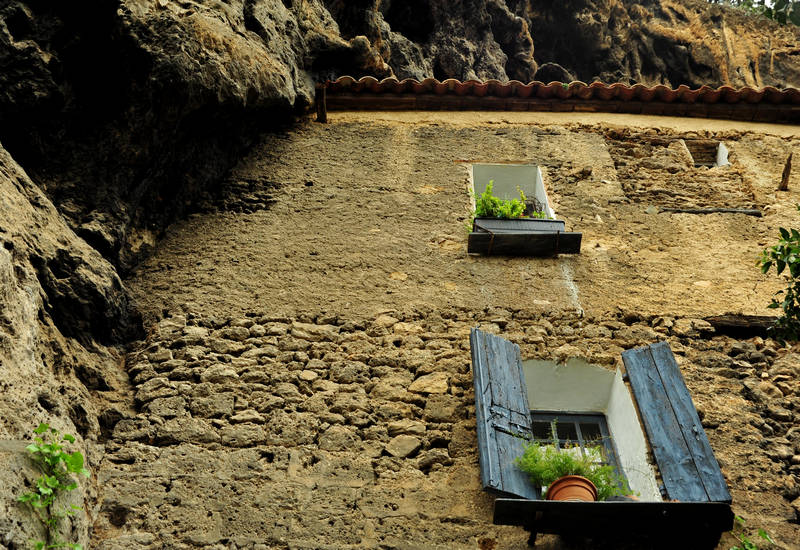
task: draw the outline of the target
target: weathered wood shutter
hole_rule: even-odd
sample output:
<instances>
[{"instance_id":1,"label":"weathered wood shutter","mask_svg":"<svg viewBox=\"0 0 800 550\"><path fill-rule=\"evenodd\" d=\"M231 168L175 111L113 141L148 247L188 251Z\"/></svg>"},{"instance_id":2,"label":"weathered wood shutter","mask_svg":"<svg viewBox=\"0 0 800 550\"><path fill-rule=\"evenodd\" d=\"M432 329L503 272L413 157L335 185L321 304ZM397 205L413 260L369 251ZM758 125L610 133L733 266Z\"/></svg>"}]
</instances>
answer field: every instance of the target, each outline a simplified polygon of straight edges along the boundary
<instances>
[{"instance_id":1,"label":"weathered wood shutter","mask_svg":"<svg viewBox=\"0 0 800 550\"><path fill-rule=\"evenodd\" d=\"M483 489L524 498L539 499L538 492L514 463L514 459L523 453L525 439L531 436L531 426L529 404L518 346L502 338L473 328L470 335L476 407L478 447Z\"/></svg>"},{"instance_id":2,"label":"weathered wood shutter","mask_svg":"<svg viewBox=\"0 0 800 550\"><path fill-rule=\"evenodd\" d=\"M731 497L673 354L666 341L645 347L629 350L621 354L669 499L693 502L731 502Z\"/></svg>"}]
</instances>

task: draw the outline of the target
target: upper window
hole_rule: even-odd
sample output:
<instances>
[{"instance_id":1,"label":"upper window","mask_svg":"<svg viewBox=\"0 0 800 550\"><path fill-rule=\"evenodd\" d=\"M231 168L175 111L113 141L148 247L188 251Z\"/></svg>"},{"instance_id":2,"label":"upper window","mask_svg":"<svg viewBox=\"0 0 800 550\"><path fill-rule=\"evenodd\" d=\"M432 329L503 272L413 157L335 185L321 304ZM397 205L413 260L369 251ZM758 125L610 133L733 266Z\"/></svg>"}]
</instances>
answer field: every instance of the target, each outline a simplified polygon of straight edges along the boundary
<instances>
[{"instance_id":1,"label":"upper window","mask_svg":"<svg viewBox=\"0 0 800 550\"><path fill-rule=\"evenodd\" d=\"M579 253L582 233L567 232L565 221L557 219L549 200L541 169L533 164L499 164L474 164L470 166L470 206L472 212L476 212L476 195L482 195L491 187L491 196L502 201L521 201L524 195L524 209L510 209L511 217L506 213L493 217L482 214L474 219L468 242L468 252L478 254L520 256L551 256L563 253Z\"/></svg>"}]
</instances>

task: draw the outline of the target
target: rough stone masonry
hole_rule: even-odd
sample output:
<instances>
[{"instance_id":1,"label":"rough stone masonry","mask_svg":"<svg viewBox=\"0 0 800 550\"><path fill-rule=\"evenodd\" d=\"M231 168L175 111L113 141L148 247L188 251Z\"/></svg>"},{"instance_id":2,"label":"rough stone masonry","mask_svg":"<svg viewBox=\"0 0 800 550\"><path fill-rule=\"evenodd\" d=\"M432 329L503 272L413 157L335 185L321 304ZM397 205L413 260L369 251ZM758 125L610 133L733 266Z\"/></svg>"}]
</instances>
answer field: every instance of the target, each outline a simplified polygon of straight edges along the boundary
<instances>
[{"instance_id":1,"label":"rough stone masonry","mask_svg":"<svg viewBox=\"0 0 800 550\"><path fill-rule=\"evenodd\" d=\"M94 536L97 546L110 549L141 548L527 548L527 535L519 529L491 525L492 499L480 491L468 333L473 326L505 336L521 346L524 358L583 358L611 369L621 366L621 350L666 339L675 351L736 503L751 509L768 507L789 520L800 508L800 430L796 425L800 408L797 384L800 362L795 355L759 338L742 341L715 335L712 326L700 319L660 317L641 318L626 312L599 318L543 315L532 311L495 309L480 312L450 311L444 316L434 311L393 312L370 319L341 318L334 315L279 317L254 312L237 319L209 319L191 313L164 318L127 362L136 402L135 412L118 421L105 447ZM788 542L799 530L787 524L775 534ZM543 547L558 547L554 536Z\"/></svg>"}]
</instances>

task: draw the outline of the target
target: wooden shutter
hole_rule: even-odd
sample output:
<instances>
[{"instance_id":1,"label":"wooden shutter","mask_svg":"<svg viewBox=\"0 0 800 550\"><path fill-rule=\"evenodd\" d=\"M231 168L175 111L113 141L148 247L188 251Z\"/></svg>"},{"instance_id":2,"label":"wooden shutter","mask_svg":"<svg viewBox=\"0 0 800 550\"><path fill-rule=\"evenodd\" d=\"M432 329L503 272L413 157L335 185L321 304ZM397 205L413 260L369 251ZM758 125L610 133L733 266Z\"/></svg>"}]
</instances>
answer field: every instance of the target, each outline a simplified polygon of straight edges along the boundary
<instances>
[{"instance_id":1,"label":"wooden shutter","mask_svg":"<svg viewBox=\"0 0 800 550\"><path fill-rule=\"evenodd\" d=\"M669 499L694 502L731 502L731 496L709 443L673 354L666 341L645 347L629 350L621 354Z\"/></svg>"},{"instance_id":2,"label":"wooden shutter","mask_svg":"<svg viewBox=\"0 0 800 550\"><path fill-rule=\"evenodd\" d=\"M538 490L531 485L526 476L516 466L514 459L523 453L525 439L531 436L530 410L518 346L502 338L473 328L470 335L475 393L479 458L483 485L484 489L524 498L539 499Z\"/></svg>"}]
</instances>

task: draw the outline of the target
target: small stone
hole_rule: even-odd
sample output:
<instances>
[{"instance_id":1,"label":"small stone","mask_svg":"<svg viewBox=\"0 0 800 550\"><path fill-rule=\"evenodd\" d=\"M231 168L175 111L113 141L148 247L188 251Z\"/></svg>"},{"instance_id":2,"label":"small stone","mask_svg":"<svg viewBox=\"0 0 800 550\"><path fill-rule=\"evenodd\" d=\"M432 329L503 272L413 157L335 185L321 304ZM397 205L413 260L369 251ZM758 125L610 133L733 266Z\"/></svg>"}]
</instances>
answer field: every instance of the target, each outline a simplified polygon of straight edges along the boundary
<instances>
[{"instance_id":1,"label":"small stone","mask_svg":"<svg viewBox=\"0 0 800 550\"><path fill-rule=\"evenodd\" d=\"M169 360L173 358L172 351L168 349L160 349L155 352L148 354L148 358L150 361L155 363Z\"/></svg>"},{"instance_id":2,"label":"small stone","mask_svg":"<svg viewBox=\"0 0 800 550\"><path fill-rule=\"evenodd\" d=\"M760 384L749 380L743 381L742 394L745 398L756 403L764 403L768 401L768 396L759 388Z\"/></svg>"},{"instance_id":3,"label":"small stone","mask_svg":"<svg viewBox=\"0 0 800 550\"><path fill-rule=\"evenodd\" d=\"M152 414L166 418L182 416L186 413L186 402L184 398L179 396L175 396L171 397L154 399L147 404L146 409Z\"/></svg>"},{"instance_id":4,"label":"small stone","mask_svg":"<svg viewBox=\"0 0 800 550\"><path fill-rule=\"evenodd\" d=\"M224 393L219 393L206 397L201 397L193 399L190 408L193 414L197 416L210 418L229 415L233 413L234 407L234 394L229 392Z\"/></svg>"},{"instance_id":5,"label":"small stone","mask_svg":"<svg viewBox=\"0 0 800 550\"><path fill-rule=\"evenodd\" d=\"M169 397L177 394L177 391L172 383L165 377L157 377L149 380L140 386L135 397L137 401L144 403L160 397Z\"/></svg>"},{"instance_id":6,"label":"small stone","mask_svg":"<svg viewBox=\"0 0 800 550\"><path fill-rule=\"evenodd\" d=\"M388 432L390 436L395 436L401 434L423 435L426 430L426 425L421 422L408 419L401 419L401 420L390 422L388 425Z\"/></svg>"},{"instance_id":7,"label":"small stone","mask_svg":"<svg viewBox=\"0 0 800 550\"><path fill-rule=\"evenodd\" d=\"M264 444L267 440L267 435L264 429L260 425L249 423L233 425L224 427L220 433L223 445L234 447L251 447L255 445Z\"/></svg>"},{"instance_id":8,"label":"small stone","mask_svg":"<svg viewBox=\"0 0 800 550\"><path fill-rule=\"evenodd\" d=\"M409 386L408 391L416 393L435 394L442 394L447 392L448 386L449 374L442 372L431 373L433 374L424 375L417 379Z\"/></svg>"},{"instance_id":9,"label":"small stone","mask_svg":"<svg viewBox=\"0 0 800 550\"><path fill-rule=\"evenodd\" d=\"M388 329L400 321L395 318L388 315L379 315L375 320L372 325L383 327Z\"/></svg>"},{"instance_id":10,"label":"small stone","mask_svg":"<svg viewBox=\"0 0 800 550\"><path fill-rule=\"evenodd\" d=\"M157 427L155 436L158 442L162 444L191 443L208 443L219 441L219 436L213 428L207 423L199 418L187 417L174 418Z\"/></svg>"},{"instance_id":11,"label":"small stone","mask_svg":"<svg viewBox=\"0 0 800 550\"><path fill-rule=\"evenodd\" d=\"M784 395L779 388L767 381L761 381L758 385L758 389L766 395L773 398L780 398Z\"/></svg>"},{"instance_id":12,"label":"small stone","mask_svg":"<svg viewBox=\"0 0 800 550\"><path fill-rule=\"evenodd\" d=\"M201 341L209 335L209 331L207 328L196 326L187 326L183 328L184 339L189 343L196 343Z\"/></svg>"},{"instance_id":13,"label":"small stone","mask_svg":"<svg viewBox=\"0 0 800 550\"><path fill-rule=\"evenodd\" d=\"M201 375L201 381L215 383L225 383L232 382L238 379L239 377L235 370L229 366L218 364L219 365L214 365L206 369Z\"/></svg>"},{"instance_id":14,"label":"small stone","mask_svg":"<svg viewBox=\"0 0 800 550\"><path fill-rule=\"evenodd\" d=\"M417 460L417 468L424 471L430 469L435 464L449 465L453 463L453 459L449 455L447 449L441 448L434 448L420 454L419 458Z\"/></svg>"},{"instance_id":15,"label":"small stone","mask_svg":"<svg viewBox=\"0 0 800 550\"><path fill-rule=\"evenodd\" d=\"M565 344L553 350L552 355L553 357L558 363L563 364L570 358L579 358L585 355L580 349L575 346L569 344Z\"/></svg>"},{"instance_id":16,"label":"small stone","mask_svg":"<svg viewBox=\"0 0 800 550\"><path fill-rule=\"evenodd\" d=\"M243 423L247 422L256 423L261 423L264 421L264 417L256 411L252 409L248 409L231 416L229 419L231 423Z\"/></svg>"},{"instance_id":17,"label":"small stone","mask_svg":"<svg viewBox=\"0 0 800 550\"><path fill-rule=\"evenodd\" d=\"M405 458L411 456L419 450L421 446L421 441L419 438L409 435L399 435L395 437L387 444L385 449L387 453L397 458Z\"/></svg>"},{"instance_id":18,"label":"small stone","mask_svg":"<svg viewBox=\"0 0 800 550\"><path fill-rule=\"evenodd\" d=\"M748 353L749 351L753 350L753 346L749 342L745 342L737 341L732 344L730 349L728 355L732 357Z\"/></svg>"},{"instance_id":19,"label":"small stone","mask_svg":"<svg viewBox=\"0 0 800 550\"><path fill-rule=\"evenodd\" d=\"M317 373L311 370L303 370L298 374L298 378L302 381L307 382L312 382L318 378L319 376Z\"/></svg>"},{"instance_id":20,"label":"small stone","mask_svg":"<svg viewBox=\"0 0 800 550\"><path fill-rule=\"evenodd\" d=\"M255 324L249 328L250 337L255 338L260 338L266 335L266 330L264 326L257 324Z\"/></svg>"},{"instance_id":21,"label":"small stone","mask_svg":"<svg viewBox=\"0 0 800 550\"><path fill-rule=\"evenodd\" d=\"M788 422L792 421L793 417L792 412L784 408L774 405L769 405L767 408L767 413L769 417L775 420L783 422Z\"/></svg>"},{"instance_id":22,"label":"small stone","mask_svg":"<svg viewBox=\"0 0 800 550\"><path fill-rule=\"evenodd\" d=\"M270 374L262 368L255 367L247 370L239 375L240 380L247 383L268 385L271 380Z\"/></svg>"},{"instance_id":23,"label":"small stone","mask_svg":"<svg viewBox=\"0 0 800 550\"><path fill-rule=\"evenodd\" d=\"M425 418L430 422L454 422L456 418L456 413L459 403L457 399L448 395L431 395L426 402L424 412Z\"/></svg>"},{"instance_id":24,"label":"small stone","mask_svg":"<svg viewBox=\"0 0 800 550\"><path fill-rule=\"evenodd\" d=\"M351 450L360 443L360 440L351 428L337 424L328 428L319 438L319 448L324 450L333 451L338 451Z\"/></svg>"},{"instance_id":25,"label":"small stone","mask_svg":"<svg viewBox=\"0 0 800 550\"><path fill-rule=\"evenodd\" d=\"M211 337L208 342L209 347L216 353L228 355L238 355L248 349L248 345L241 343L226 339L215 338Z\"/></svg>"},{"instance_id":26,"label":"small stone","mask_svg":"<svg viewBox=\"0 0 800 550\"><path fill-rule=\"evenodd\" d=\"M780 381L775 383L775 385L781 392L785 396L792 395L795 391L795 389L789 382Z\"/></svg>"},{"instance_id":27,"label":"small stone","mask_svg":"<svg viewBox=\"0 0 800 550\"><path fill-rule=\"evenodd\" d=\"M425 332L424 328L418 324L402 322L397 322L393 327L393 331L397 334L420 334Z\"/></svg>"},{"instance_id":28,"label":"small stone","mask_svg":"<svg viewBox=\"0 0 800 550\"><path fill-rule=\"evenodd\" d=\"M319 342L327 340L336 340L336 335L339 329L335 326L331 325L319 325L308 323L295 322L292 324L291 335L299 339L308 341Z\"/></svg>"},{"instance_id":29,"label":"small stone","mask_svg":"<svg viewBox=\"0 0 800 550\"><path fill-rule=\"evenodd\" d=\"M254 348L246 351L240 357L247 358L272 357L277 357L279 353L279 349L275 346L271 345L266 345Z\"/></svg>"},{"instance_id":30,"label":"small stone","mask_svg":"<svg viewBox=\"0 0 800 550\"><path fill-rule=\"evenodd\" d=\"M250 337L250 331L246 328L242 326L233 326L215 331L212 335L214 337L241 342Z\"/></svg>"},{"instance_id":31,"label":"small stone","mask_svg":"<svg viewBox=\"0 0 800 550\"><path fill-rule=\"evenodd\" d=\"M288 402L293 403L301 402L305 399L300 393L297 386L288 382L283 382L275 385L273 392Z\"/></svg>"},{"instance_id":32,"label":"small stone","mask_svg":"<svg viewBox=\"0 0 800 550\"><path fill-rule=\"evenodd\" d=\"M390 279L398 281L404 281L408 279L408 275L406 273L402 272L391 272L389 276Z\"/></svg>"}]
</instances>

